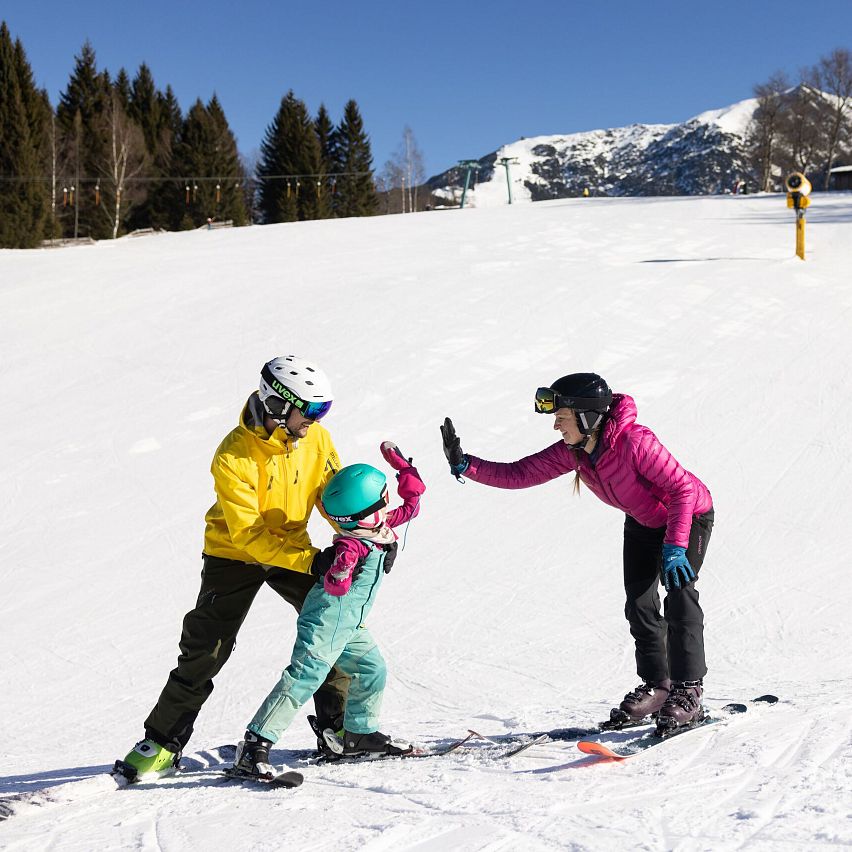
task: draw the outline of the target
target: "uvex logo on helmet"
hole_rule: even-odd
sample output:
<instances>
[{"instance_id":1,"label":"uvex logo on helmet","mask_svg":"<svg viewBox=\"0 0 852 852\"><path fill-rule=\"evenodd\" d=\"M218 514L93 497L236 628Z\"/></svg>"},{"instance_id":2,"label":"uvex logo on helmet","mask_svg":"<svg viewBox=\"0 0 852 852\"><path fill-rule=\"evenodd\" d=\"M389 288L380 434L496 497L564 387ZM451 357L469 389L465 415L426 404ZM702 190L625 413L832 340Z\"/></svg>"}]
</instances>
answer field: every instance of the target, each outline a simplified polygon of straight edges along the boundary
<instances>
[{"instance_id":1,"label":"uvex logo on helmet","mask_svg":"<svg viewBox=\"0 0 852 852\"><path fill-rule=\"evenodd\" d=\"M304 405L304 401L293 393L279 381L273 378L271 386L281 397L293 403L300 408Z\"/></svg>"}]
</instances>

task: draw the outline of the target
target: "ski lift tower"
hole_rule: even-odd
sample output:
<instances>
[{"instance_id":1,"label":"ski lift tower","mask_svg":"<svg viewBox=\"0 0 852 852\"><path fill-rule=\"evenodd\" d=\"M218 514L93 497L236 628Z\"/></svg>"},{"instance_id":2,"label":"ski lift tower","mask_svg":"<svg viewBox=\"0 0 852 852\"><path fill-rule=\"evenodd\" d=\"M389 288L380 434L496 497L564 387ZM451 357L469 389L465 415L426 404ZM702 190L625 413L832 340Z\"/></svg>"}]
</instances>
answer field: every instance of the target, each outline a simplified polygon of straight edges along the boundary
<instances>
[{"instance_id":1,"label":"ski lift tower","mask_svg":"<svg viewBox=\"0 0 852 852\"><path fill-rule=\"evenodd\" d=\"M460 160L458 163L459 167L466 170L464 186L460 204L460 209L464 208L466 195L469 187L471 174L472 171L478 172L481 166L478 160Z\"/></svg>"},{"instance_id":2,"label":"ski lift tower","mask_svg":"<svg viewBox=\"0 0 852 852\"><path fill-rule=\"evenodd\" d=\"M508 193L508 203L512 205L512 195L510 175L510 164L519 164L519 159L515 157L504 157L496 161L505 167L506 173Z\"/></svg>"}]
</instances>

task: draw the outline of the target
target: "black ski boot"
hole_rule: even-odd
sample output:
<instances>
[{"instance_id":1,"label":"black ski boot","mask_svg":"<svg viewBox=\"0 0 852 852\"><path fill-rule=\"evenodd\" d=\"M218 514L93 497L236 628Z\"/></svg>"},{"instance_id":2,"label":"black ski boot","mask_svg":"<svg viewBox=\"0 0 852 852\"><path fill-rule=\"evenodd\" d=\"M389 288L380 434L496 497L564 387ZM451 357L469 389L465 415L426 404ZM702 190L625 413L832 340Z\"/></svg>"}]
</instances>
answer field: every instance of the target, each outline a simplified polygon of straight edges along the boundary
<instances>
[{"instance_id":1,"label":"black ski boot","mask_svg":"<svg viewBox=\"0 0 852 852\"><path fill-rule=\"evenodd\" d=\"M247 729L244 739L238 745L234 761L232 773L237 776L271 779L277 775L277 769L269 763L269 751L273 743L260 737Z\"/></svg>"},{"instance_id":2,"label":"black ski boot","mask_svg":"<svg viewBox=\"0 0 852 852\"><path fill-rule=\"evenodd\" d=\"M672 684L669 678L655 682L644 682L626 694L618 708L612 708L610 722L613 727L622 724L636 723L648 717L656 718L667 698Z\"/></svg>"},{"instance_id":3,"label":"black ski boot","mask_svg":"<svg viewBox=\"0 0 852 852\"><path fill-rule=\"evenodd\" d=\"M399 740L394 740L389 736L377 731L371 733L361 734L344 731L343 756L351 756L371 754L400 755L411 752L413 748L411 743Z\"/></svg>"},{"instance_id":4,"label":"black ski boot","mask_svg":"<svg viewBox=\"0 0 852 852\"><path fill-rule=\"evenodd\" d=\"M657 735L663 737L680 728L687 728L696 726L702 723L706 716L701 702L703 695L703 684L701 680L678 682L673 683L667 698L660 711L657 720Z\"/></svg>"},{"instance_id":5,"label":"black ski boot","mask_svg":"<svg viewBox=\"0 0 852 852\"><path fill-rule=\"evenodd\" d=\"M330 760L339 758L343 753L343 744L342 731L338 733L330 727L324 727L318 720L316 716L308 715L306 719L317 737L317 749L318 755L325 759Z\"/></svg>"}]
</instances>

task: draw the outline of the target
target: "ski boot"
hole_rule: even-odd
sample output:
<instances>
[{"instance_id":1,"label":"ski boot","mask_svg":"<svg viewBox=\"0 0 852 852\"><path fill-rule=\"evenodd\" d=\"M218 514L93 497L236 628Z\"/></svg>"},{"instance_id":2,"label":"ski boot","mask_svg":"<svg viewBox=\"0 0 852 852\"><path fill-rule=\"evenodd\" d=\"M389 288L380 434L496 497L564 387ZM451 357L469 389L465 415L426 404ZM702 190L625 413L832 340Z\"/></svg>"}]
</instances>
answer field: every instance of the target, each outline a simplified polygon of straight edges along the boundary
<instances>
[{"instance_id":1,"label":"ski boot","mask_svg":"<svg viewBox=\"0 0 852 852\"><path fill-rule=\"evenodd\" d=\"M412 743L393 739L389 736L377 731L369 733L361 734L345 731L343 739L343 757L350 757L368 755L381 755L396 756L410 753L413 749Z\"/></svg>"},{"instance_id":2,"label":"ski boot","mask_svg":"<svg viewBox=\"0 0 852 852\"><path fill-rule=\"evenodd\" d=\"M122 775L129 783L145 778L163 777L175 772L180 759L181 753L172 752L151 739L144 739L136 744L132 751L122 760L116 760L112 770L112 775Z\"/></svg>"},{"instance_id":3,"label":"ski boot","mask_svg":"<svg viewBox=\"0 0 852 852\"><path fill-rule=\"evenodd\" d=\"M307 720L315 734L317 738L317 751L319 756L326 760L331 760L339 758L343 753L343 730L336 731L329 727L322 727L316 716L308 715Z\"/></svg>"},{"instance_id":4,"label":"ski boot","mask_svg":"<svg viewBox=\"0 0 852 852\"><path fill-rule=\"evenodd\" d=\"M608 729L615 729L640 723L647 717L656 718L668 696L671 685L669 678L652 682L644 682L631 691L627 693L618 708L612 708L609 721L602 726Z\"/></svg>"},{"instance_id":5,"label":"ski boot","mask_svg":"<svg viewBox=\"0 0 852 852\"><path fill-rule=\"evenodd\" d=\"M656 736L664 737L680 729L694 727L702 723L705 719L705 713L701 701L703 694L702 680L673 682L667 697L658 714Z\"/></svg>"},{"instance_id":6,"label":"ski boot","mask_svg":"<svg viewBox=\"0 0 852 852\"><path fill-rule=\"evenodd\" d=\"M248 730L246 730L243 740L239 742L230 774L237 777L246 777L264 779L274 779L279 771L269 763L269 751L273 743Z\"/></svg>"}]
</instances>

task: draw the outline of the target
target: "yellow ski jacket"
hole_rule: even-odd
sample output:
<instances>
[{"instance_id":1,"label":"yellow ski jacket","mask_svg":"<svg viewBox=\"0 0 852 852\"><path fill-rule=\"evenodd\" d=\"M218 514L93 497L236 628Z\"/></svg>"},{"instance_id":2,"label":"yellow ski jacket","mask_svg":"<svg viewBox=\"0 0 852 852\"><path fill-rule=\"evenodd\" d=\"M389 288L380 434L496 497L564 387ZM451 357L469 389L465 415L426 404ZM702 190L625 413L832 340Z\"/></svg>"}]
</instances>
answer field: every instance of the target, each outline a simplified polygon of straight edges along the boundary
<instances>
[{"instance_id":1,"label":"yellow ski jacket","mask_svg":"<svg viewBox=\"0 0 852 852\"><path fill-rule=\"evenodd\" d=\"M329 479L340 469L340 462L329 432L318 422L311 426L306 437L296 441L279 428L270 437L263 425L263 411L256 392L249 399L241 414L240 423L222 442L215 453L211 467L217 499L206 515L204 551L207 555L251 563L258 563L308 573L317 548L312 546L306 529L314 505L321 509L320 496Z\"/></svg>"}]
</instances>

